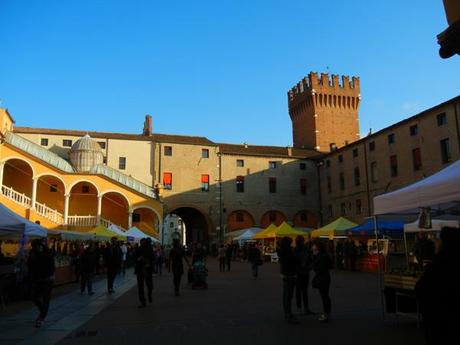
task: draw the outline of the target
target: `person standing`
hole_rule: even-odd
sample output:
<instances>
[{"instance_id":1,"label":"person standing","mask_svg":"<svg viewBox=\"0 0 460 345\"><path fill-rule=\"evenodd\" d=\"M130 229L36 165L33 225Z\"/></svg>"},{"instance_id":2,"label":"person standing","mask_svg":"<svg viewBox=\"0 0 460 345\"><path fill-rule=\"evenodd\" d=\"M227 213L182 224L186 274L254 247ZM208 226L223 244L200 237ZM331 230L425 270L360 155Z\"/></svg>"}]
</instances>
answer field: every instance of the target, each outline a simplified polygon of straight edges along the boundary
<instances>
[{"instance_id":1,"label":"person standing","mask_svg":"<svg viewBox=\"0 0 460 345\"><path fill-rule=\"evenodd\" d=\"M93 248L93 243L86 245L80 257L80 268L81 272L80 291L83 296L86 287L87 287L88 295L93 295L94 293L92 289L92 281L94 273L96 266L96 254Z\"/></svg>"},{"instance_id":2,"label":"person standing","mask_svg":"<svg viewBox=\"0 0 460 345\"><path fill-rule=\"evenodd\" d=\"M420 270L423 272L424 266L427 262L431 262L435 254L435 245L433 241L427 237L424 232L418 232L417 239L415 243L413 248L413 252L417 261Z\"/></svg>"},{"instance_id":3,"label":"person standing","mask_svg":"<svg viewBox=\"0 0 460 345\"><path fill-rule=\"evenodd\" d=\"M351 237L348 237L344 244L343 250L344 254L345 262L345 268L350 271L355 271L355 266L357 251L354 241Z\"/></svg>"},{"instance_id":4,"label":"person standing","mask_svg":"<svg viewBox=\"0 0 460 345\"><path fill-rule=\"evenodd\" d=\"M313 268L315 275L312 281L312 287L318 289L322 301L323 307L323 314L319 317L319 321L324 322L328 321L331 310L331 300L329 294L331 279L329 271L332 266L331 260L327 253L323 243L318 241L317 243L313 244L312 249L314 257L313 260Z\"/></svg>"},{"instance_id":5,"label":"person standing","mask_svg":"<svg viewBox=\"0 0 460 345\"><path fill-rule=\"evenodd\" d=\"M121 265L122 275L125 276L127 264L128 247L124 241L120 247L122 254L122 261Z\"/></svg>"},{"instance_id":6,"label":"person standing","mask_svg":"<svg viewBox=\"0 0 460 345\"><path fill-rule=\"evenodd\" d=\"M227 244L225 252L225 259L228 273L231 269L231 263L233 255L233 246L230 242L229 244Z\"/></svg>"},{"instance_id":7,"label":"person standing","mask_svg":"<svg viewBox=\"0 0 460 345\"><path fill-rule=\"evenodd\" d=\"M179 296L179 290L180 286L181 278L184 272L184 268L183 263L184 259L189 265L189 263L186 257L184 249L180 245L179 239L173 239L173 247L170 251L170 257L171 269L173 273L173 281L175 296Z\"/></svg>"},{"instance_id":8,"label":"person standing","mask_svg":"<svg viewBox=\"0 0 460 345\"><path fill-rule=\"evenodd\" d=\"M144 283L147 287L147 292L149 303L152 303L153 285L153 274L154 256L155 254L152 247L150 238L144 238L140 240L140 245L135 254L135 273L137 277L138 293L139 298L140 302L139 308L144 308L146 305L146 300L145 296Z\"/></svg>"},{"instance_id":9,"label":"person standing","mask_svg":"<svg viewBox=\"0 0 460 345\"><path fill-rule=\"evenodd\" d=\"M303 313L307 315L313 314L312 313L309 307L308 291L309 279L309 274L311 266L312 261L311 254L308 248L305 244L304 236L300 235L296 237L296 242L295 253L298 261L298 265L296 285L296 304L298 309L301 310L302 308L302 300L303 302Z\"/></svg>"},{"instance_id":10,"label":"person standing","mask_svg":"<svg viewBox=\"0 0 460 345\"><path fill-rule=\"evenodd\" d=\"M223 244L221 244L218 250L219 269L219 272L225 272L225 264L226 252L225 248Z\"/></svg>"},{"instance_id":11,"label":"person standing","mask_svg":"<svg viewBox=\"0 0 460 345\"><path fill-rule=\"evenodd\" d=\"M106 266L107 276L107 285L108 293L111 294L115 292L113 288L115 278L120 269L122 257L122 253L120 248L116 237L112 237L111 241L105 249L104 261Z\"/></svg>"},{"instance_id":12,"label":"person standing","mask_svg":"<svg viewBox=\"0 0 460 345\"><path fill-rule=\"evenodd\" d=\"M257 279L258 275L258 268L262 263L261 252L256 246L254 243L251 243L249 247L247 256L248 260L248 261L251 265L252 274L254 279Z\"/></svg>"},{"instance_id":13,"label":"person standing","mask_svg":"<svg viewBox=\"0 0 460 345\"><path fill-rule=\"evenodd\" d=\"M35 327L41 327L48 313L54 279L55 266L54 257L54 252L46 246L44 240L36 239L31 242L31 248L28 259L28 265L29 279L31 286L31 298L33 302L37 307L39 311L39 315L35 321Z\"/></svg>"},{"instance_id":14,"label":"person standing","mask_svg":"<svg viewBox=\"0 0 460 345\"><path fill-rule=\"evenodd\" d=\"M292 239L288 237L283 237L280 242L278 252L281 276L283 280L283 307L285 316L285 320L289 323L298 323L292 312L292 302L296 281L296 277L298 269L298 260L291 245L292 243Z\"/></svg>"}]
</instances>

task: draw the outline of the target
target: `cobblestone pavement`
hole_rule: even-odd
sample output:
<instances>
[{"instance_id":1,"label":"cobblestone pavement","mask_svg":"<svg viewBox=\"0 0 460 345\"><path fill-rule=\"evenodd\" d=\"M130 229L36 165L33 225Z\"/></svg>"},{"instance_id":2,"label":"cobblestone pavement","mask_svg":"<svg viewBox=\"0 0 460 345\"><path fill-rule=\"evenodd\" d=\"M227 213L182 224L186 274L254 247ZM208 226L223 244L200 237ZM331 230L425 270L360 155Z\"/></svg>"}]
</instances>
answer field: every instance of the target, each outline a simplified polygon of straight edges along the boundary
<instances>
[{"instance_id":1,"label":"cobblestone pavement","mask_svg":"<svg viewBox=\"0 0 460 345\"><path fill-rule=\"evenodd\" d=\"M184 281L180 297L174 297L172 287L172 276L168 274L154 278L155 287L153 304L144 309L138 309L137 291L135 287L116 300L85 323L79 326L77 322L73 331L60 341L61 345L82 344L116 344L205 345L248 344L252 345L317 344L338 344L367 345L371 344L414 345L424 344L422 331L418 329L413 319L400 319L398 323L392 318L382 319L377 279L375 274L355 272L333 272L332 294L333 312L330 322L323 325L316 320L317 316L299 316L300 323L296 325L285 324L281 304L281 284L277 264L266 264L261 267L259 280L251 279L248 263L234 263L231 272L219 273L217 261L211 260L208 263L209 272L209 290L192 290ZM321 309L318 292L310 289L311 308L318 313Z\"/></svg>"}]
</instances>

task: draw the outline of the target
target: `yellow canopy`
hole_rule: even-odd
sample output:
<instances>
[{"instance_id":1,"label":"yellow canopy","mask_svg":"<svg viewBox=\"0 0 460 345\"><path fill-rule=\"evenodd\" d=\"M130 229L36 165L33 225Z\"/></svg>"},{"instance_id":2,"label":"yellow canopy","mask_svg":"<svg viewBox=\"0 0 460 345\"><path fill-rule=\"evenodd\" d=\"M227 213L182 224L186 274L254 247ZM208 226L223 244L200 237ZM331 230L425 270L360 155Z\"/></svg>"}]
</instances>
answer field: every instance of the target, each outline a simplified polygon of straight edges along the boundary
<instances>
[{"instance_id":1,"label":"yellow canopy","mask_svg":"<svg viewBox=\"0 0 460 345\"><path fill-rule=\"evenodd\" d=\"M100 225L87 232L87 233L91 234L97 238L98 239L105 240L109 240L113 237L115 237L119 240L126 240L126 236L123 236L112 231L111 231L102 225Z\"/></svg>"},{"instance_id":2,"label":"yellow canopy","mask_svg":"<svg viewBox=\"0 0 460 345\"><path fill-rule=\"evenodd\" d=\"M258 240L270 238L274 238L276 237L275 232L277 229L277 227L272 223L264 230L256 234L251 238L254 240Z\"/></svg>"},{"instance_id":3,"label":"yellow canopy","mask_svg":"<svg viewBox=\"0 0 460 345\"><path fill-rule=\"evenodd\" d=\"M316 238L322 236L329 236L327 237L332 238L335 236L341 235L345 235L345 231L358 225L343 217L340 217L334 221L318 229L311 232L311 237Z\"/></svg>"},{"instance_id":4,"label":"yellow canopy","mask_svg":"<svg viewBox=\"0 0 460 345\"><path fill-rule=\"evenodd\" d=\"M307 236L308 234L302 231L295 229L285 222L283 222L277 229L275 233L276 235L276 237L280 237L289 236L289 237L301 235L302 236Z\"/></svg>"}]
</instances>

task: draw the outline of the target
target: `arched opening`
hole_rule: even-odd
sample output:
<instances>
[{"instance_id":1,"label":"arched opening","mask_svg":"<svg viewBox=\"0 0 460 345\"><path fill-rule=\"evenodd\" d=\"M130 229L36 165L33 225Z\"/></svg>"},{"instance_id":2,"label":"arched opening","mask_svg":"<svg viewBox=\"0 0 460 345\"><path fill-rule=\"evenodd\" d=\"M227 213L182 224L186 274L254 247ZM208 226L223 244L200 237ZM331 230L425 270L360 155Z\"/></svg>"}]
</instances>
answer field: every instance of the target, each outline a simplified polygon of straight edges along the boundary
<instances>
[{"instance_id":1,"label":"arched opening","mask_svg":"<svg viewBox=\"0 0 460 345\"><path fill-rule=\"evenodd\" d=\"M293 220L294 227L307 228L316 228L317 226L317 221L316 216L313 212L306 210L302 210L298 212L297 212Z\"/></svg>"},{"instance_id":2,"label":"arched opening","mask_svg":"<svg viewBox=\"0 0 460 345\"><path fill-rule=\"evenodd\" d=\"M117 192L108 192L103 195L101 202L101 217L105 220L116 225L121 227L127 230L129 226L129 204L127 199L121 194Z\"/></svg>"},{"instance_id":3,"label":"arched opening","mask_svg":"<svg viewBox=\"0 0 460 345\"><path fill-rule=\"evenodd\" d=\"M287 219L285 215L281 212L276 210L272 210L267 212L262 216L261 221L261 227L264 228L268 227L271 224L278 226L282 223Z\"/></svg>"},{"instance_id":4,"label":"arched opening","mask_svg":"<svg viewBox=\"0 0 460 345\"><path fill-rule=\"evenodd\" d=\"M228 218L227 219L227 229L226 227L227 232L249 228L254 226L255 224L254 219L250 213L244 210L236 210L229 214Z\"/></svg>"},{"instance_id":5,"label":"arched opening","mask_svg":"<svg viewBox=\"0 0 460 345\"><path fill-rule=\"evenodd\" d=\"M5 186L5 189L9 189L10 191L3 190L4 194L7 193L11 194L15 192L25 196L29 201L32 196L33 180L33 170L31 166L27 162L20 159L11 159L6 161L4 166L3 175L2 185Z\"/></svg>"},{"instance_id":6,"label":"arched opening","mask_svg":"<svg viewBox=\"0 0 460 345\"><path fill-rule=\"evenodd\" d=\"M141 206L133 210L132 221L132 225L138 228L147 234L155 237L159 237L159 220L157 215L152 209L145 207Z\"/></svg>"},{"instance_id":7,"label":"arched opening","mask_svg":"<svg viewBox=\"0 0 460 345\"><path fill-rule=\"evenodd\" d=\"M85 181L81 181L76 184L72 187L70 191L69 214L71 216L75 215L86 216L90 216L97 217L98 195L98 191L96 187L90 182Z\"/></svg>"},{"instance_id":8,"label":"arched opening","mask_svg":"<svg viewBox=\"0 0 460 345\"><path fill-rule=\"evenodd\" d=\"M40 176L37 182L37 194L36 198L37 202L57 211L62 214L64 213L65 193L65 186L63 182L58 178L54 176L50 175L44 175Z\"/></svg>"},{"instance_id":9,"label":"arched opening","mask_svg":"<svg viewBox=\"0 0 460 345\"><path fill-rule=\"evenodd\" d=\"M194 243L201 243L208 246L209 242L209 232L212 227L212 225L205 215L198 210L194 208L190 207L180 207L169 213L174 214L178 216L182 221L185 228L185 241L187 245Z\"/></svg>"}]
</instances>

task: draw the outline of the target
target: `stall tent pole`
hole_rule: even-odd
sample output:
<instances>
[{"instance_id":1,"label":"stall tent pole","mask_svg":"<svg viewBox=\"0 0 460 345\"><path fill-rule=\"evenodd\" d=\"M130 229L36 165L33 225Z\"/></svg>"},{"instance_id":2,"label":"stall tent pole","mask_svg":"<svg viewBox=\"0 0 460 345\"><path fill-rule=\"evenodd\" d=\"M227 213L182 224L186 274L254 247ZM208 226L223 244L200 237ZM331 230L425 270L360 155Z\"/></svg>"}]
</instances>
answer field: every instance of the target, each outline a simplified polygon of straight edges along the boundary
<instances>
[{"instance_id":1,"label":"stall tent pole","mask_svg":"<svg viewBox=\"0 0 460 345\"><path fill-rule=\"evenodd\" d=\"M377 250L377 270L378 274L379 292L381 301L382 313L382 319L385 320L385 307L383 290L381 272L380 263L380 259L379 242L377 220L378 222L377 216L373 216L374 222L374 231L376 240Z\"/></svg>"},{"instance_id":2,"label":"stall tent pole","mask_svg":"<svg viewBox=\"0 0 460 345\"><path fill-rule=\"evenodd\" d=\"M403 229L404 241L405 250L406 262L406 266L408 269L409 265L409 257L407 243L407 238L406 233Z\"/></svg>"}]
</instances>

